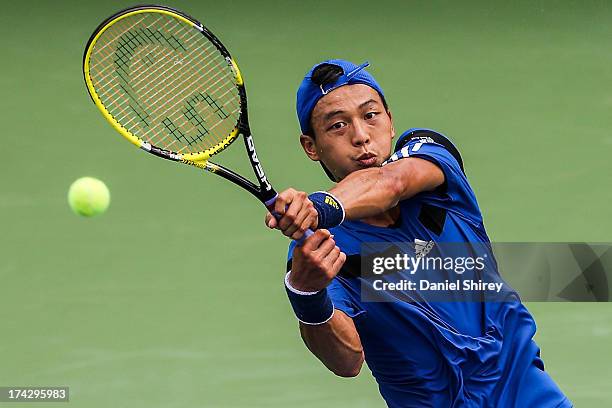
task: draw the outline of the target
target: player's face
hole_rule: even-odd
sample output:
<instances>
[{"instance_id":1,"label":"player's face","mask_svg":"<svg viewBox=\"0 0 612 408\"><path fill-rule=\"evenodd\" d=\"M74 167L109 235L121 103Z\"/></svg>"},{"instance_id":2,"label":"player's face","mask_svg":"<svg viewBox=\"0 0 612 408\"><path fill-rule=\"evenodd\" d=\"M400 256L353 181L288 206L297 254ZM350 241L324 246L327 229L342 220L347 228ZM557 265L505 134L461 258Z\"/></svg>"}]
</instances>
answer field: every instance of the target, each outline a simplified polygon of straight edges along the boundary
<instances>
[{"instance_id":1,"label":"player's face","mask_svg":"<svg viewBox=\"0 0 612 408\"><path fill-rule=\"evenodd\" d=\"M385 109L379 94L369 86L360 84L343 86L331 92L318 101L311 115L311 122L315 138L305 135L301 136L301 142L307 154L312 160L321 161L330 170L338 181L354 171L370 167L379 166L389 157L394 130L391 114Z\"/></svg>"}]
</instances>

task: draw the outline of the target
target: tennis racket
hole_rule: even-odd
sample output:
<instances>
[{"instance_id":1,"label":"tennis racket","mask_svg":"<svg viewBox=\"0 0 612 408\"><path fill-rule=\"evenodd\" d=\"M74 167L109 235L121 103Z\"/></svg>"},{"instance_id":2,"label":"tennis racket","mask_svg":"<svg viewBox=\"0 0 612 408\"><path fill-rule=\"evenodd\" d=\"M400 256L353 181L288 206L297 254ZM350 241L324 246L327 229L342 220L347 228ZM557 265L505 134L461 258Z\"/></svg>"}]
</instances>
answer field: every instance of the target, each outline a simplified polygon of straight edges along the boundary
<instances>
[{"instance_id":1,"label":"tennis racket","mask_svg":"<svg viewBox=\"0 0 612 408\"><path fill-rule=\"evenodd\" d=\"M248 121L246 91L239 68L227 49L213 33L199 22L186 14L168 7L155 5L142 5L123 10L109 17L98 26L87 43L83 59L83 73L89 95L109 123L125 138L146 152L165 159L193 166L216 174L238 185L256 197L272 212L277 194L266 176L257 154ZM253 182L231 170L208 160L214 155L221 153L237 139L242 134L248 158L258 183ZM311 235L313 231L307 231L304 238Z\"/></svg>"}]
</instances>

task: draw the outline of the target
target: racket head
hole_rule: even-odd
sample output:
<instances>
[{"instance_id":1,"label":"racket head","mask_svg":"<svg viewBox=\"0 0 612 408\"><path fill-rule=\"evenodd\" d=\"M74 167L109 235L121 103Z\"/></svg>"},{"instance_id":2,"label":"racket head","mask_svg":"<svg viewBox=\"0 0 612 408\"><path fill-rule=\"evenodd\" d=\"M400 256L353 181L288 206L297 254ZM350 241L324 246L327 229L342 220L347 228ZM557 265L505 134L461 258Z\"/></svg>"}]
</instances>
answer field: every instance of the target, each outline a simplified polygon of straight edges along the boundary
<instances>
[{"instance_id":1,"label":"racket head","mask_svg":"<svg viewBox=\"0 0 612 408\"><path fill-rule=\"evenodd\" d=\"M205 161L231 144L241 134L249 134L246 112L246 94L240 70L229 52L213 33L192 17L168 7L155 5L143 5L122 10L102 22L91 36L86 46L83 61L83 74L88 91L92 99L109 123L130 142L152 153L177 161Z\"/></svg>"}]
</instances>

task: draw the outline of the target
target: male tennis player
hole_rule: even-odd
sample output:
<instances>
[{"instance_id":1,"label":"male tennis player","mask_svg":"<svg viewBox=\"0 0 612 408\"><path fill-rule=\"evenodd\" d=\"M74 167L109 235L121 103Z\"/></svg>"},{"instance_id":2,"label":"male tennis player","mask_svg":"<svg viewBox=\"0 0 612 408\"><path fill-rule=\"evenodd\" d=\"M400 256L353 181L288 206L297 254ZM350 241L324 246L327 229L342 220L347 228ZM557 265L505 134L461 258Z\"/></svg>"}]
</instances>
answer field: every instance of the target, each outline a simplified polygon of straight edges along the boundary
<instances>
[{"instance_id":1,"label":"male tennis player","mask_svg":"<svg viewBox=\"0 0 612 408\"><path fill-rule=\"evenodd\" d=\"M266 215L266 225L294 239L301 239L307 229L318 229L300 245L291 244L285 284L291 305L300 322L301 335L309 349L336 375L350 377L358 375L365 357L388 407L572 407L570 403L544 370L538 347L532 339L536 329L534 321L516 295L505 302L407 302L396 296L383 301L367 302L362 299L362 284L369 285L359 266L361 243L368 242L442 243L446 242L489 243L475 196L464 173L461 156L451 142L438 132L425 129L411 129L403 133L395 145L395 153L390 156L395 130L382 89L365 68L342 60L330 60L314 66L302 81L297 94L297 110L301 131L300 143L309 159L320 162L326 172L337 184L327 192L306 193L290 189L279 194L275 207L280 219Z\"/></svg>"}]
</instances>

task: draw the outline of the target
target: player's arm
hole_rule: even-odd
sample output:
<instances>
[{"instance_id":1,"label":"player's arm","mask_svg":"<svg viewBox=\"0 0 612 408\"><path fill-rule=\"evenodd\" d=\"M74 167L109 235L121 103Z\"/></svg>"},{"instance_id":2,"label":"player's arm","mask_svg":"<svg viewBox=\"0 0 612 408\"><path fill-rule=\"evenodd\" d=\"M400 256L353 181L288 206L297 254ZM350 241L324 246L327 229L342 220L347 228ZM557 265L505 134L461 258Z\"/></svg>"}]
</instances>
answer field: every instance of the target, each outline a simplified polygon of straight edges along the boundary
<instances>
[{"instance_id":1,"label":"player's arm","mask_svg":"<svg viewBox=\"0 0 612 408\"><path fill-rule=\"evenodd\" d=\"M433 190L445 182L445 176L441 169L430 161L413 157L407 157L380 167L368 168L352 172L329 191L344 206L344 219L360 219L377 215L394 207L402 200L409 198L421 192ZM315 229L323 214L315 208L312 201L314 196L290 188L280 193L277 198L275 205L275 212L281 216L278 222L269 212L266 216L267 227L280 229L285 235L293 239L300 239L308 228ZM318 210L325 210L325 206L320 203Z\"/></svg>"},{"instance_id":2,"label":"player's arm","mask_svg":"<svg viewBox=\"0 0 612 408\"><path fill-rule=\"evenodd\" d=\"M384 166L364 169L352 172L329 191L343 204L347 219L360 219L376 215L396 206L400 201L411 197L421 192L433 190L444 183L445 177L441 169L431 162L420 158L409 157L388 164Z\"/></svg>"},{"instance_id":3,"label":"player's arm","mask_svg":"<svg viewBox=\"0 0 612 408\"><path fill-rule=\"evenodd\" d=\"M302 338L309 349L327 368L338 376L349 377L356 376L359 372L364 361L362 345L352 319L342 312L334 308L330 298L322 299L320 295L327 295L326 288L337 274L346 259L346 255L337 247L329 231L323 229L317 231L305 241L302 247L297 246L293 252L291 270L286 278L287 291L292 305L300 321L300 330Z\"/></svg>"},{"instance_id":4,"label":"player's arm","mask_svg":"<svg viewBox=\"0 0 612 408\"><path fill-rule=\"evenodd\" d=\"M324 324L315 326L300 323L300 331L302 339L310 351L331 371L335 374L342 377L353 377L358 375L363 364L364 360L363 350L360 339L355 327L352 319L341 311L336 309L330 321Z\"/></svg>"}]
</instances>

